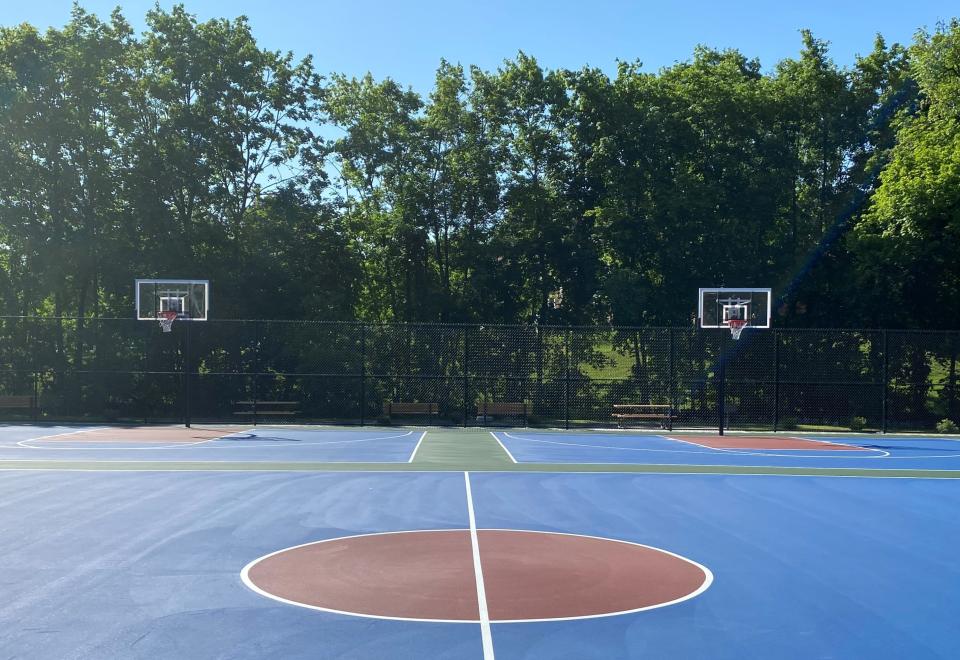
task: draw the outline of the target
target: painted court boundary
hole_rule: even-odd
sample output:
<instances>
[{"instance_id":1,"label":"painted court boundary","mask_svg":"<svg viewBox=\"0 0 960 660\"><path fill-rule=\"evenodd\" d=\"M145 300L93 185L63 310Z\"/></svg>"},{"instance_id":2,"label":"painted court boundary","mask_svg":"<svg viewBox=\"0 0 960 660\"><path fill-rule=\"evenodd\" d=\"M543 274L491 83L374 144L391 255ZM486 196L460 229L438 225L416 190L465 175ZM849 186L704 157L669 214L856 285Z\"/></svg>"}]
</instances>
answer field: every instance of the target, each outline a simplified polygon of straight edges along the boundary
<instances>
[{"instance_id":1,"label":"painted court boundary","mask_svg":"<svg viewBox=\"0 0 960 660\"><path fill-rule=\"evenodd\" d=\"M480 624L484 660L495 660L491 623L486 596L473 498L469 471L464 471L463 475L471 544L471 551L477 594L478 620L440 619L430 619L381 615L347 611L294 601L266 591L258 586L250 577L250 571L260 562L283 553L300 548L326 543L373 536L384 536L431 532L456 532L464 530L454 528L439 530L404 530L358 534L315 541L280 549L252 560L244 566L240 573L241 582L252 591L264 597L293 606L329 613L365 618L431 623L455 623ZM697 567L703 574L703 582L694 591L669 601L631 609L576 616L541 618L497 620L497 624L538 623L603 618L632 614L678 604L697 597L709 589L714 580L714 575L707 567L691 559L664 549L636 542L584 534L496 528L484 531L510 531L514 532L588 538L652 549L684 561Z\"/></svg>"},{"instance_id":2,"label":"painted court boundary","mask_svg":"<svg viewBox=\"0 0 960 660\"><path fill-rule=\"evenodd\" d=\"M580 447L596 450L677 454L707 455L713 453L734 456L753 456L769 458L815 459L888 461L907 460L924 460L946 458L960 458L960 452L941 454L934 454L903 456L894 456L886 450L811 438L799 438L820 444L840 444L854 448L854 451L839 452L813 449L771 449L721 448L697 443L685 438L665 435L646 434L638 437L654 437L699 447L707 451L659 448L614 446L591 443L556 440L518 436L502 430L504 436L518 441L561 446ZM923 436L919 439L956 442L956 438ZM605 463L600 461L580 462L579 465L596 464L623 465L616 462ZM856 455L860 452L874 452L874 455ZM536 464L536 461L524 461L525 464ZM875 468L841 468L845 469L863 469L867 470ZM907 440L915 438L890 438ZM555 434L543 434L553 438ZM809 469L824 469L816 466ZM554 437L565 437L557 433ZM928 468L914 468L922 471ZM795 453L777 453L788 451ZM496 433L490 432L496 438Z\"/></svg>"},{"instance_id":3,"label":"painted court boundary","mask_svg":"<svg viewBox=\"0 0 960 660\"><path fill-rule=\"evenodd\" d=\"M518 462L511 452L507 448L496 434L492 431L490 431L490 435L496 440L498 444L510 459L512 463L517 464Z\"/></svg>"},{"instance_id":4,"label":"painted court boundary","mask_svg":"<svg viewBox=\"0 0 960 660\"><path fill-rule=\"evenodd\" d=\"M235 431L213 438L204 439L194 442L180 442L171 444L167 441L158 441L154 444L147 440L79 440L65 439L55 442L47 442L51 438L86 433L91 431L108 430L115 427L99 427L97 428L25 439L15 443L16 446L34 450L57 451L135 451L172 450L201 446L205 450L220 450L233 451L247 449L263 449L263 445L257 444L250 445L228 444L221 442L225 440L242 441L248 439L238 435L251 432L249 429ZM346 445L408 437L414 434L412 430L402 434L337 440L295 441L291 439L285 444L272 444L270 449L299 449ZM99 447L81 447L71 446L71 442L111 445ZM40 445L28 444L39 441ZM420 441L428 432L424 431ZM132 445L150 445L148 446L130 446ZM255 438L249 441L256 442Z\"/></svg>"},{"instance_id":5,"label":"painted court boundary","mask_svg":"<svg viewBox=\"0 0 960 660\"><path fill-rule=\"evenodd\" d=\"M412 464L420 448L422 443L428 432L424 431L417 442L415 447L410 456L407 462Z\"/></svg>"},{"instance_id":6,"label":"painted court boundary","mask_svg":"<svg viewBox=\"0 0 960 660\"><path fill-rule=\"evenodd\" d=\"M405 469L403 463L264 463L252 462L238 463L210 461L189 463L173 462L136 462L120 461L68 462L39 460L0 460L0 471L99 472L216 472L231 473L254 472L327 473L399 472L418 473L463 473L463 466L419 463ZM663 474L686 475L818 477L890 479L960 479L960 470L918 470L838 468L794 468L709 465L574 464L527 464L469 469L474 473L501 473L638 474Z\"/></svg>"},{"instance_id":7,"label":"painted court boundary","mask_svg":"<svg viewBox=\"0 0 960 660\"><path fill-rule=\"evenodd\" d=\"M860 460L884 458L927 458L960 457L960 453L936 456L910 457L890 457L889 452L870 448L856 448L864 452L880 452L880 454L872 456L838 455L837 452L825 450L815 455L800 456L796 453L790 454L775 453L780 451L807 452L817 452L816 448L788 450L774 449L767 450L749 449L717 448L676 437L663 435L648 435L647 437L661 438L703 448L709 451L698 451L679 449L610 446L593 443L575 442L517 436L507 432L502 432L504 436L518 441L565 446L580 447L599 450L702 455L712 453L747 456L801 458ZM824 444L832 444L827 441L810 440Z\"/></svg>"}]
</instances>

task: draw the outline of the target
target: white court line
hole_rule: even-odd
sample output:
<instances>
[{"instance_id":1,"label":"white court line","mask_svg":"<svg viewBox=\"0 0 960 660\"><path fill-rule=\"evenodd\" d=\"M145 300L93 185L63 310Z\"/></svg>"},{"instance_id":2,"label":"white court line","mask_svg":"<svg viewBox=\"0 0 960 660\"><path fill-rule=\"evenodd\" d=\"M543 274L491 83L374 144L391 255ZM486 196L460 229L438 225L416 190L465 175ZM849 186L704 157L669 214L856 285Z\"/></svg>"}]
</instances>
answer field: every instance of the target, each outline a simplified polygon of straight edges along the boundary
<instances>
[{"instance_id":1,"label":"white court line","mask_svg":"<svg viewBox=\"0 0 960 660\"><path fill-rule=\"evenodd\" d=\"M283 548L257 558L250 562L241 570L240 577L245 586L261 596L283 603L307 609L356 617L386 620L432 623L480 623L481 620L460 619L459 620L407 617L373 614L325 607L288 599L260 588L251 579L249 573L259 563L280 554L306 547L362 538L423 533L440 533L469 531L458 529L422 529L367 533L326 539ZM510 528L489 528L485 531L584 538L644 548L674 557L698 568L704 575L703 582L696 590L672 600L631 609L561 617L494 620L499 624L506 624L569 621L604 618L636 613L666 607L692 599L704 593L712 584L714 576L709 568L689 558L658 547L630 541L586 534ZM484 658L494 659L491 635L489 655L484 643ZM468 498L470 495L468 473L464 473L468 489Z\"/></svg>"},{"instance_id":2,"label":"white court line","mask_svg":"<svg viewBox=\"0 0 960 660\"><path fill-rule=\"evenodd\" d=\"M424 431L420 437L408 461L407 460L408 464L413 462L420 447L423 441L427 434L427 431Z\"/></svg>"},{"instance_id":3,"label":"white court line","mask_svg":"<svg viewBox=\"0 0 960 660\"><path fill-rule=\"evenodd\" d=\"M247 431L236 431L227 434L194 442L182 442L170 444L158 440L156 445L145 447L118 446L100 447L82 447L70 446L69 443L76 442L91 444L108 444L121 445L133 443L143 443L148 441L128 440L69 440L64 442L67 446L57 443L49 443L51 446L38 446L26 443L58 436L47 436L29 439L16 443L20 447L39 450L91 451L112 451L174 449L199 445L235 435ZM99 427L94 430L107 430L115 427ZM61 436L70 434L57 434Z\"/></svg>"},{"instance_id":4,"label":"white court line","mask_svg":"<svg viewBox=\"0 0 960 660\"><path fill-rule=\"evenodd\" d=\"M425 623L461 623L472 624L481 623L480 619L441 619L392 616L337 609L291 600L262 589L253 582L249 575L251 570L259 563L277 555L305 547L360 538L425 533L455 533L469 531L461 529L418 529L368 533L337 537L301 544L280 549L252 560L241 570L240 577L245 586L261 596L283 603L307 609L355 617L385 620L418 622ZM626 610L553 618L497 620L496 623L511 624L577 620L603 618L628 614L659 608L679 603L698 596L709 588L714 578L712 572L706 567L693 560L657 547L629 541L576 533L546 532L538 530L503 528L493 528L485 531L510 532L587 538L647 548L678 558L699 568L704 574L704 581L697 590L672 601ZM493 660L492 637L488 656L486 644L484 644L485 658Z\"/></svg>"},{"instance_id":5,"label":"white court line","mask_svg":"<svg viewBox=\"0 0 960 660\"><path fill-rule=\"evenodd\" d=\"M30 447L21 443L23 443L69 435L72 435L84 433L88 433L93 431L106 429L111 427L91 427L67 432L63 432L44 436L40 436L33 438L28 438L16 443L17 446L26 447Z\"/></svg>"},{"instance_id":6,"label":"white court line","mask_svg":"<svg viewBox=\"0 0 960 660\"><path fill-rule=\"evenodd\" d=\"M472 549L476 585L478 601L481 632L484 660L494 660L494 653L491 628L482 570L474 508L473 503L469 473L465 471L464 476Z\"/></svg>"},{"instance_id":7,"label":"white court line","mask_svg":"<svg viewBox=\"0 0 960 660\"><path fill-rule=\"evenodd\" d=\"M380 436L347 440L325 441L309 441L304 442L291 439L280 438L287 444L266 445L262 444L240 445L229 444L219 445L211 445L208 449L262 449L266 447L287 448L324 447L331 445L335 445L352 444L372 441L405 437L412 435L414 431L409 431L400 435ZM250 439L250 442L256 443L256 439ZM244 440L247 438L238 438L238 440ZM230 436L222 436L225 438Z\"/></svg>"},{"instance_id":8,"label":"white court line","mask_svg":"<svg viewBox=\"0 0 960 660\"><path fill-rule=\"evenodd\" d=\"M257 558L247 564L241 571L241 579L245 586L260 595L282 603L313 610L357 617L384 620L441 623L477 624L478 620L460 619L440 619L393 616L372 614L331 608L309 604L284 598L259 588L249 577L250 570L257 564L276 555L304 547L326 543L373 536L383 536L415 533L460 532L467 531L462 529L423 529L421 530L405 530L359 534L339 537L305 543L280 549Z\"/></svg>"},{"instance_id":9,"label":"white court line","mask_svg":"<svg viewBox=\"0 0 960 660\"><path fill-rule=\"evenodd\" d=\"M674 435L663 435L667 439L709 449L713 451L733 454L790 457L805 458L801 456L796 456L792 454L782 454L772 453L762 450L754 452L746 451L741 451L737 448L729 448L715 447L698 443ZM853 456L852 458L868 459L885 458L890 456L890 452L882 450L844 443L838 443L827 440L808 439L795 436L785 436L786 439L795 439L828 445L834 445L855 448L851 451L879 452L879 455L871 456ZM811 457L814 458L851 458L848 454L844 457L843 452L850 452L850 448L842 450L823 450L837 453L837 456L830 455ZM781 451L807 451L816 452L818 449L771 449L772 452Z\"/></svg>"},{"instance_id":10,"label":"white court line","mask_svg":"<svg viewBox=\"0 0 960 660\"><path fill-rule=\"evenodd\" d=\"M799 451L822 452L816 456L804 455L772 453L757 453L742 451L732 448L714 448L674 436L660 436L665 438L734 455L747 455L794 458L799 459L809 458L818 459L823 458L834 459L842 459L846 458L860 460L874 459L897 460L920 460L940 458L951 458L960 457L960 453L925 455L892 456L890 451L848 443L840 443L812 438L796 436L791 437L816 443L831 444L841 444L846 447L852 447L859 451L877 452L879 455L861 456L849 454L850 450L821 450L815 449L773 450L777 451ZM928 437L920 437L916 438L903 438L903 440L938 440L942 438ZM673 450L648 450L652 451L675 451ZM684 452L700 454L707 452ZM821 451L829 451L825 454ZM905 448L896 448L900 450Z\"/></svg>"},{"instance_id":11,"label":"white court line","mask_svg":"<svg viewBox=\"0 0 960 660\"><path fill-rule=\"evenodd\" d=\"M385 436L337 441L299 442L291 440L287 443L266 445L262 444L244 445L227 444L217 445L211 443L244 433L249 433L248 429L233 432L212 438L189 443L161 444L145 447L121 446L99 447L87 447L65 446L51 442L51 446L36 446L21 443L30 442L34 439L23 440L17 445L25 448L41 450L84 451L142 451L164 449L174 449L201 445L205 445L202 449L225 449L229 450L246 449L280 449L295 448L300 449L366 442L404 437L411 435L413 431L398 435ZM76 442L97 443L107 443L112 442L117 445L129 444L133 442L141 443L144 441L133 441L85 440Z\"/></svg>"},{"instance_id":12,"label":"white court line","mask_svg":"<svg viewBox=\"0 0 960 660\"><path fill-rule=\"evenodd\" d=\"M159 444L148 446L123 446L131 444L148 444L150 441L132 440L66 440L62 443L48 443L52 446L42 446L18 443L21 447L40 450L81 450L85 451L94 450L120 451L129 450L141 450L172 449L182 447L189 447L210 442L214 439L207 439L194 442L180 442L171 444L161 443L164 441L155 441ZM77 447L71 443L100 444L111 444L115 446L99 447ZM21 442L31 442L29 439Z\"/></svg>"},{"instance_id":13,"label":"white court line","mask_svg":"<svg viewBox=\"0 0 960 660\"><path fill-rule=\"evenodd\" d=\"M550 535L585 538L640 547L672 556L696 567L704 574L704 580L696 590L672 600L630 609L583 615L577 615L564 617L520 619L497 619L496 622L505 624L568 621L603 618L635 613L666 607L686 601L698 596L709 588L714 580L714 576L711 570L705 566L689 558L658 547L630 541L577 533L544 531L538 530L525 530L506 528L485 528L485 531L496 531Z\"/></svg>"},{"instance_id":14,"label":"white court line","mask_svg":"<svg viewBox=\"0 0 960 660\"><path fill-rule=\"evenodd\" d=\"M899 468L926 473L919 476L889 476L893 468L818 467L784 468L779 466L707 465L668 464L649 466L655 469L557 470L550 471L536 470L522 471L495 469L474 469L473 472L485 474L558 476L569 475L634 476L673 476L768 477L813 478L888 479L939 481L960 480L957 470L916 468ZM150 462L151 467L136 468L84 467L42 467L52 461L44 459L0 459L0 472L79 472L102 473L215 473L235 475L243 473L288 473L322 475L428 474L461 474L457 469L425 470L383 469L371 470L354 468L346 469L318 469L311 467L258 468L234 467L173 468L157 467L163 462ZM804 469L811 473L743 471L752 469ZM435 621L430 619L396 618L337 611L335 612L377 618L417 621ZM662 467L704 467L710 470L695 471L661 470ZM3 463L36 463L38 467L5 467ZM873 474L834 474L825 470L852 470ZM575 465L595 465L607 467L622 465L629 466L637 464L579 463ZM131 463L126 460L104 460L94 464ZM219 462L231 464L231 461L204 461L203 465L213 466ZM722 472L714 468L730 468L738 471ZM465 622L462 620L435 620L439 622ZM398 465L398 463L365 463L379 465ZM448 530L409 530L414 531L452 531ZM257 461L248 464L257 465Z\"/></svg>"},{"instance_id":15,"label":"white court line","mask_svg":"<svg viewBox=\"0 0 960 660\"><path fill-rule=\"evenodd\" d=\"M518 462L509 450L508 450L503 443L497 436L494 432L490 431L490 433L504 451L508 456L512 462L516 464Z\"/></svg>"},{"instance_id":16,"label":"white court line","mask_svg":"<svg viewBox=\"0 0 960 660\"><path fill-rule=\"evenodd\" d=\"M879 450L869 450L883 452L878 456L856 456L832 455L839 452L821 453L815 456L799 456L795 454L782 454L766 452L732 451L725 451L688 441L680 441L691 445L701 447L712 451L697 451L651 448L610 446L608 445L575 443L516 436L504 431L505 436L518 440L531 442L598 449L604 449L624 451L692 454L704 456L709 455L713 452L720 454L747 456L772 457L785 457L797 459L811 458L816 459L824 458L831 459L851 458L861 460L869 459L888 458L890 453ZM675 439L667 436L651 436L641 436L642 437L657 437L670 440ZM814 452L819 450L797 450Z\"/></svg>"}]
</instances>

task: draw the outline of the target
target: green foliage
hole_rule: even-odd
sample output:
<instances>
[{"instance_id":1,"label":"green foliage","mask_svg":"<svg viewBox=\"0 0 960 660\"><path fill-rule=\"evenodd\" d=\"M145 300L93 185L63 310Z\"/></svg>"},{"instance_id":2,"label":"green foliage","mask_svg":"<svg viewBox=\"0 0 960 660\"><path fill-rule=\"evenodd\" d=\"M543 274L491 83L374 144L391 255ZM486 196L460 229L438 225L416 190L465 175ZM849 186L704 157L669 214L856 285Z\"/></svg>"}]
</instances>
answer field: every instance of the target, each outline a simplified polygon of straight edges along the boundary
<instances>
[{"instance_id":1,"label":"green foliage","mask_svg":"<svg viewBox=\"0 0 960 660\"><path fill-rule=\"evenodd\" d=\"M867 422L866 418L861 416L855 416L850 419L849 425L850 429L854 431L861 431L866 428Z\"/></svg>"},{"instance_id":2,"label":"green foliage","mask_svg":"<svg viewBox=\"0 0 960 660\"><path fill-rule=\"evenodd\" d=\"M960 432L960 427L953 421L949 419L942 419L937 423L936 428L937 432L943 434L955 434Z\"/></svg>"},{"instance_id":3,"label":"green foliage","mask_svg":"<svg viewBox=\"0 0 960 660\"><path fill-rule=\"evenodd\" d=\"M955 20L932 34L921 33L909 49L877 39L871 52L846 68L833 63L826 43L803 31L799 55L766 68L738 51L698 47L689 59L652 74L624 61L612 79L598 69L549 70L523 52L491 72L440 61L433 90L424 97L396 81L316 75L313 61L259 48L246 18L200 21L180 5L148 12L146 32L137 36L118 11L104 21L76 7L67 26L42 33L27 25L0 29L0 303L7 312L86 316L129 315L134 277L160 275L213 279L218 316L563 324L688 325L699 285L770 284L783 296L778 325L836 325L875 325L955 326L960 314L960 118L960 27ZM626 333L615 333L582 350L584 372L641 372L647 351ZM87 350L76 333L75 358Z\"/></svg>"},{"instance_id":4,"label":"green foliage","mask_svg":"<svg viewBox=\"0 0 960 660\"><path fill-rule=\"evenodd\" d=\"M900 117L896 139L868 212L853 234L851 245L860 286L882 315L878 320L882 323L952 328L960 316L960 139L960 67L960 22L955 20L932 35L921 33L910 51L910 73L919 85L919 110Z\"/></svg>"}]
</instances>

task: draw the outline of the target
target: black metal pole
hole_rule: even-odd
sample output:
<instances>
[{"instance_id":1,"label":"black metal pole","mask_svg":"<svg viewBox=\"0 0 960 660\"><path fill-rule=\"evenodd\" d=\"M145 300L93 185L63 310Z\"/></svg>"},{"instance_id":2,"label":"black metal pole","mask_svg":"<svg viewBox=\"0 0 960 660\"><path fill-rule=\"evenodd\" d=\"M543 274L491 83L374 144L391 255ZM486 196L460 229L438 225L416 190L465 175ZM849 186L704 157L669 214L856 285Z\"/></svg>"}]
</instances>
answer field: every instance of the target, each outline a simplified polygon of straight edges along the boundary
<instances>
[{"instance_id":1,"label":"black metal pole","mask_svg":"<svg viewBox=\"0 0 960 660\"><path fill-rule=\"evenodd\" d=\"M773 330L774 350L774 404L773 431L777 433L779 424L779 379L779 333L777 329Z\"/></svg>"},{"instance_id":2,"label":"black metal pole","mask_svg":"<svg viewBox=\"0 0 960 660\"><path fill-rule=\"evenodd\" d=\"M888 389L889 385L888 372L889 357L888 344L888 330L882 330L882 351L883 355L882 372L882 377L883 381L882 388L882 404L881 408L882 420L882 433L886 433L888 425Z\"/></svg>"},{"instance_id":3,"label":"black metal pole","mask_svg":"<svg viewBox=\"0 0 960 660\"><path fill-rule=\"evenodd\" d=\"M672 431L672 425L674 412L676 407L675 394L675 363L674 340L674 328L668 329L669 349L669 397L670 405L667 416L668 424L668 430Z\"/></svg>"},{"instance_id":4,"label":"black metal pole","mask_svg":"<svg viewBox=\"0 0 960 660\"><path fill-rule=\"evenodd\" d=\"M365 421L366 397L366 323L360 323L361 333L361 362L360 385L360 425L364 427Z\"/></svg>"},{"instance_id":5,"label":"black metal pole","mask_svg":"<svg viewBox=\"0 0 960 660\"><path fill-rule=\"evenodd\" d=\"M33 372L33 399L31 407L31 418L35 423L38 419L39 413L39 373L36 371Z\"/></svg>"},{"instance_id":6,"label":"black metal pole","mask_svg":"<svg viewBox=\"0 0 960 660\"><path fill-rule=\"evenodd\" d=\"M463 417L463 427L466 427L469 413L468 409L469 403L469 376L470 372L469 367L469 326L464 326L464 336L463 340L464 352L463 368L464 372L463 376L464 390Z\"/></svg>"},{"instance_id":7,"label":"black metal pole","mask_svg":"<svg viewBox=\"0 0 960 660\"><path fill-rule=\"evenodd\" d=\"M957 405L956 389L957 341L958 336L955 332L950 335L950 352L951 356L948 380L949 394L947 409L948 416L951 420L955 420Z\"/></svg>"},{"instance_id":8,"label":"black metal pole","mask_svg":"<svg viewBox=\"0 0 960 660\"><path fill-rule=\"evenodd\" d=\"M39 385L40 377L39 364L37 360L38 351L33 340L36 334L36 331L31 332L32 323L26 326L26 339L25 343L28 349L28 353L31 357L31 361L30 365L33 372L33 391L32 420L37 421L39 417Z\"/></svg>"},{"instance_id":9,"label":"black metal pole","mask_svg":"<svg viewBox=\"0 0 960 660\"><path fill-rule=\"evenodd\" d=\"M254 368L252 394L253 423L256 427L258 419L257 413L258 393L258 383L260 368L260 321L254 321L255 331L255 339Z\"/></svg>"},{"instance_id":10,"label":"black metal pole","mask_svg":"<svg viewBox=\"0 0 960 660\"><path fill-rule=\"evenodd\" d=\"M190 429L191 423L191 416L192 412L191 407L190 384L191 378L191 322L187 321L184 329L185 333L184 366L184 404L185 426Z\"/></svg>"},{"instance_id":11,"label":"black metal pole","mask_svg":"<svg viewBox=\"0 0 960 660\"><path fill-rule=\"evenodd\" d=\"M719 417L718 428L720 437L724 435L725 395L725 360L724 351L725 335L721 334L720 338L719 355L718 383L717 385L718 411Z\"/></svg>"},{"instance_id":12,"label":"black metal pole","mask_svg":"<svg viewBox=\"0 0 960 660\"><path fill-rule=\"evenodd\" d=\"M568 329L565 336L566 351L565 390L565 428L570 429L570 415L569 411L570 391L570 340L571 330Z\"/></svg>"},{"instance_id":13,"label":"black metal pole","mask_svg":"<svg viewBox=\"0 0 960 660\"><path fill-rule=\"evenodd\" d=\"M536 366L537 372L537 390L536 394L538 402L543 405L543 337L542 330L538 323L535 323L535 330L537 343L536 352L536 358L537 362Z\"/></svg>"}]
</instances>

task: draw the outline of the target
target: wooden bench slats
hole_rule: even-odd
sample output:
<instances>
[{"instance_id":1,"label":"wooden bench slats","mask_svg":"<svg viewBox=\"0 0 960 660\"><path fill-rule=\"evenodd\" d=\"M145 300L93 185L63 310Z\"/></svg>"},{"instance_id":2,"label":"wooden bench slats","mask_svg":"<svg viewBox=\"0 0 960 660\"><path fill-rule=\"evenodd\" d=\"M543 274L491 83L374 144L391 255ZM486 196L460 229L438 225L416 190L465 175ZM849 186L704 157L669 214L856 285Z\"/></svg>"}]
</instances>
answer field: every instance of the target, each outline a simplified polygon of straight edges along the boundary
<instances>
[{"instance_id":1,"label":"wooden bench slats","mask_svg":"<svg viewBox=\"0 0 960 660\"><path fill-rule=\"evenodd\" d=\"M528 410L527 404L520 402L482 402L477 406L478 414L485 415L526 415Z\"/></svg>"},{"instance_id":2,"label":"wooden bench slats","mask_svg":"<svg viewBox=\"0 0 960 660\"><path fill-rule=\"evenodd\" d=\"M35 406L35 400L33 395L0 395L0 408L28 408L33 409Z\"/></svg>"},{"instance_id":3,"label":"wooden bench slats","mask_svg":"<svg viewBox=\"0 0 960 660\"><path fill-rule=\"evenodd\" d=\"M671 408L671 404L613 404L614 409L667 409Z\"/></svg>"},{"instance_id":4,"label":"wooden bench slats","mask_svg":"<svg viewBox=\"0 0 960 660\"><path fill-rule=\"evenodd\" d=\"M672 406L669 404L612 404L614 412L610 415L618 421L628 419L644 419L659 420L662 427L676 416Z\"/></svg>"},{"instance_id":5,"label":"wooden bench slats","mask_svg":"<svg viewBox=\"0 0 960 660\"><path fill-rule=\"evenodd\" d=\"M615 418L635 418L658 419L663 419L668 415L665 413L636 413L628 414L614 413L612 416Z\"/></svg>"},{"instance_id":6,"label":"wooden bench slats","mask_svg":"<svg viewBox=\"0 0 960 660\"><path fill-rule=\"evenodd\" d=\"M289 415L299 413L299 410L268 411L258 409L256 410L251 409L247 410L237 411L232 414L239 415Z\"/></svg>"},{"instance_id":7,"label":"wooden bench slats","mask_svg":"<svg viewBox=\"0 0 960 660\"><path fill-rule=\"evenodd\" d=\"M383 404L384 413L388 416L395 414L429 414L427 415L439 414L439 404L431 402L424 403L418 402L394 402L388 401Z\"/></svg>"},{"instance_id":8,"label":"wooden bench slats","mask_svg":"<svg viewBox=\"0 0 960 660\"><path fill-rule=\"evenodd\" d=\"M256 424L256 419L261 416L290 416L295 415L301 412L297 407L302 402L296 401L287 401L261 400L253 400L235 401L236 406L248 406L241 410L234 411L233 415L241 415L254 418L254 424Z\"/></svg>"}]
</instances>

